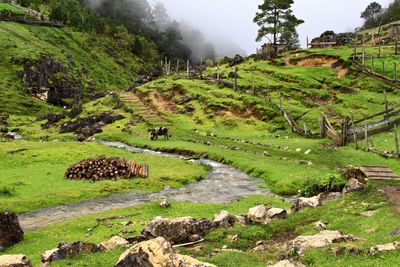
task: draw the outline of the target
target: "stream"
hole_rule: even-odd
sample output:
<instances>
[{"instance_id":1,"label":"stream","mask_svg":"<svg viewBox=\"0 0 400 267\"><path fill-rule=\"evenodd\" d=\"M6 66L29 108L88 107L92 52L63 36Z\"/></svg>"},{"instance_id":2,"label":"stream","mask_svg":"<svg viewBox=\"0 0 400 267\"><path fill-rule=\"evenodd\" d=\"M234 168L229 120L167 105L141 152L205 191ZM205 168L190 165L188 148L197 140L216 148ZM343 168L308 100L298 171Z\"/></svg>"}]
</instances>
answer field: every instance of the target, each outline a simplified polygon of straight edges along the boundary
<instances>
[{"instance_id":1,"label":"stream","mask_svg":"<svg viewBox=\"0 0 400 267\"><path fill-rule=\"evenodd\" d=\"M154 151L150 150L133 147L120 142L97 141L97 143L107 146L126 150L133 153L141 153L165 157L179 158L199 164L209 165L212 169L209 173L207 178L202 180L177 189L166 187L162 190L158 192L146 194L135 192L111 195L111 196L94 199L77 203L70 203L55 207L42 209L19 215L21 227L25 230L35 230L69 219L85 215L94 214L106 211L129 207L154 201L159 201L164 199L183 202L215 204L228 204L238 200L247 196L256 195L264 195L278 197L270 191L259 187L261 180L252 178L245 173L233 167L210 160L206 159L197 159L199 160L188 159L180 155ZM291 199L286 199L286 201L291 201Z\"/></svg>"}]
</instances>

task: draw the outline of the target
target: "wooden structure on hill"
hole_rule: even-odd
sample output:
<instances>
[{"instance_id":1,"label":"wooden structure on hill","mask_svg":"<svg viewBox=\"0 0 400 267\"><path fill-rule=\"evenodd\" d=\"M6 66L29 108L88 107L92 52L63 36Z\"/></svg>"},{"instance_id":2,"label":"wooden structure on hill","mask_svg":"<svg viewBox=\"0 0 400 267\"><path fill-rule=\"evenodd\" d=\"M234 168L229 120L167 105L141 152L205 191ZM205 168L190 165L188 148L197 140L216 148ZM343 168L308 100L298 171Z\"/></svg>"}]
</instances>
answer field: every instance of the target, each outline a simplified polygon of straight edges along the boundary
<instances>
[{"instance_id":1,"label":"wooden structure on hill","mask_svg":"<svg viewBox=\"0 0 400 267\"><path fill-rule=\"evenodd\" d=\"M387 167L381 166L362 166L358 169L364 174L366 180L399 180L400 182L400 177Z\"/></svg>"}]
</instances>

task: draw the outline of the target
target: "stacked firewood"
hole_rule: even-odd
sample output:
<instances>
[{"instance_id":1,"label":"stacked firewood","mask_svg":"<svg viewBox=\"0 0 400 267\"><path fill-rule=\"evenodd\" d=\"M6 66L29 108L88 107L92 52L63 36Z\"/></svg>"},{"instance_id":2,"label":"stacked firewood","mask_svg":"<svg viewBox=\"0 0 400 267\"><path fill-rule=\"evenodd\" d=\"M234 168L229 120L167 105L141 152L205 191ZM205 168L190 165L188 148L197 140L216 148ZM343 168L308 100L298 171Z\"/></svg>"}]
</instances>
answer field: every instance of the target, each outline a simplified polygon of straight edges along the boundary
<instances>
[{"instance_id":1,"label":"stacked firewood","mask_svg":"<svg viewBox=\"0 0 400 267\"><path fill-rule=\"evenodd\" d=\"M118 180L124 178L139 177L146 178L148 175L148 166L144 164L138 164L133 161L119 158L107 158L101 155L100 157L83 160L69 167L64 175L68 179L72 179L76 180L85 179L96 181L108 179Z\"/></svg>"}]
</instances>

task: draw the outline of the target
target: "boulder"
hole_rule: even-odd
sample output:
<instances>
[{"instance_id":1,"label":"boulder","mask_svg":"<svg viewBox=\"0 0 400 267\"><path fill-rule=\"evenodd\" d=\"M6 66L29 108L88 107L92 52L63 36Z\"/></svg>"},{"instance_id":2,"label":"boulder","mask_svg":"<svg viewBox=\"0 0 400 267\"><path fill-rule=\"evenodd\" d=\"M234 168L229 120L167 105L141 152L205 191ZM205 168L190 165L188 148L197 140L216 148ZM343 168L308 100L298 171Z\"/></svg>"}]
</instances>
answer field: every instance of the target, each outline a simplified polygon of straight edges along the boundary
<instances>
[{"instance_id":1,"label":"boulder","mask_svg":"<svg viewBox=\"0 0 400 267\"><path fill-rule=\"evenodd\" d=\"M210 231L213 227L213 223L206 219L195 219L191 217L184 217L173 219L169 219L161 217L156 217L143 229L142 234L144 236L148 239L150 239L158 237L162 237L173 244L177 244L193 240L192 236L194 235L203 236Z\"/></svg>"},{"instance_id":2,"label":"boulder","mask_svg":"<svg viewBox=\"0 0 400 267\"><path fill-rule=\"evenodd\" d=\"M238 54L236 54L233 59L231 59L229 63L230 67L232 67L241 63L244 62L244 58Z\"/></svg>"},{"instance_id":3,"label":"boulder","mask_svg":"<svg viewBox=\"0 0 400 267\"><path fill-rule=\"evenodd\" d=\"M19 223L18 217L15 213L9 212L0 212L0 249L9 247L22 241L24 233Z\"/></svg>"},{"instance_id":4,"label":"boulder","mask_svg":"<svg viewBox=\"0 0 400 267\"><path fill-rule=\"evenodd\" d=\"M323 247L330 244L334 243L338 243L348 241L355 241L359 239L350 235L344 235L338 231L331 231L325 230L315 235L305 236L298 236L297 238L290 242L293 251L300 255L304 255L304 253L307 249Z\"/></svg>"},{"instance_id":5,"label":"boulder","mask_svg":"<svg viewBox=\"0 0 400 267\"><path fill-rule=\"evenodd\" d=\"M268 208L264 205L260 205L249 209L249 210L246 217L248 222L258 224L266 224L270 222L271 220L284 218L287 214L287 213L284 209L276 208Z\"/></svg>"},{"instance_id":6,"label":"boulder","mask_svg":"<svg viewBox=\"0 0 400 267\"><path fill-rule=\"evenodd\" d=\"M296 212L305 208L312 208L320 206L321 204L320 196L313 196L315 197L307 198L303 197L296 199L293 205L292 210L292 211Z\"/></svg>"},{"instance_id":7,"label":"boulder","mask_svg":"<svg viewBox=\"0 0 400 267\"><path fill-rule=\"evenodd\" d=\"M124 252L120 257L115 267L129 267L133 266L150 267L213 267L214 265L203 263L194 259L190 257L174 253L173 249L170 243L162 237L158 237L158 238L142 242L133 246Z\"/></svg>"},{"instance_id":8,"label":"boulder","mask_svg":"<svg viewBox=\"0 0 400 267\"><path fill-rule=\"evenodd\" d=\"M100 250L105 251L112 250L116 248L123 247L127 247L130 245L128 241L125 239L119 236L113 236L112 238L106 241L101 242L98 246L99 246Z\"/></svg>"},{"instance_id":9,"label":"boulder","mask_svg":"<svg viewBox=\"0 0 400 267\"><path fill-rule=\"evenodd\" d=\"M238 223L244 226L248 225L247 224L246 217L244 216L234 215L235 223Z\"/></svg>"},{"instance_id":10,"label":"boulder","mask_svg":"<svg viewBox=\"0 0 400 267\"><path fill-rule=\"evenodd\" d=\"M25 257L27 256L20 254L16 254L18 255L4 255L0 256L0 267L31 267L33 266L30 260Z\"/></svg>"},{"instance_id":11,"label":"boulder","mask_svg":"<svg viewBox=\"0 0 400 267\"><path fill-rule=\"evenodd\" d=\"M166 200L162 200L164 201L161 201L159 205L160 207L161 208L166 209L170 207L172 205Z\"/></svg>"},{"instance_id":12,"label":"boulder","mask_svg":"<svg viewBox=\"0 0 400 267\"><path fill-rule=\"evenodd\" d=\"M323 230L327 228L327 224L328 224L327 222L319 221L315 223L314 224L314 228L318 230Z\"/></svg>"},{"instance_id":13,"label":"boulder","mask_svg":"<svg viewBox=\"0 0 400 267\"><path fill-rule=\"evenodd\" d=\"M236 220L235 221L235 216L232 215L228 212L224 210L223 210L219 213L214 215L214 218L212 222L214 227L217 228L225 227L225 228L233 226Z\"/></svg>"},{"instance_id":14,"label":"boulder","mask_svg":"<svg viewBox=\"0 0 400 267\"><path fill-rule=\"evenodd\" d=\"M269 266L276 267L304 267L306 266L300 263L296 262L295 262L291 260L286 259L281 261L280 261L275 264Z\"/></svg>"},{"instance_id":15,"label":"boulder","mask_svg":"<svg viewBox=\"0 0 400 267\"><path fill-rule=\"evenodd\" d=\"M345 194L351 192L359 191L362 190L366 188L366 185L360 182L356 179L352 178L353 179L350 179L344 189L343 188L343 193Z\"/></svg>"},{"instance_id":16,"label":"boulder","mask_svg":"<svg viewBox=\"0 0 400 267\"><path fill-rule=\"evenodd\" d=\"M369 252L373 255L374 255L378 253L387 252L395 250L400 249L400 242L392 242L394 243L390 243L382 245L377 245L373 247L370 248Z\"/></svg>"},{"instance_id":17,"label":"boulder","mask_svg":"<svg viewBox=\"0 0 400 267\"><path fill-rule=\"evenodd\" d=\"M100 247L98 245L91 243L87 243L80 241L71 244L63 242L58 245L58 247L47 251L42 254L41 258L43 263L46 262L50 262L65 259L74 257L80 254L87 253L91 253L95 252L100 251Z\"/></svg>"}]
</instances>

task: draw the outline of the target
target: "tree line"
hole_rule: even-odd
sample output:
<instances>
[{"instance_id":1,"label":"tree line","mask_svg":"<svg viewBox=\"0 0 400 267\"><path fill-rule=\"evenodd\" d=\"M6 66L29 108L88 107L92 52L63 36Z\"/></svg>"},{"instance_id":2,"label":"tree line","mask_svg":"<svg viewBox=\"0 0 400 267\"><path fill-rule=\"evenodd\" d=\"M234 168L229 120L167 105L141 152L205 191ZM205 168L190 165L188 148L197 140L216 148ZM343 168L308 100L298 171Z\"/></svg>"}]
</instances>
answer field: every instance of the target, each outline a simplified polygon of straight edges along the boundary
<instances>
[{"instance_id":1,"label":"tree line","mask_svg":"<svg viewBox=\"0 0 400 267\"><path fill-rule=\"evenodd\" d=\"M370 3L366 8L361 14L361 18L364 19L364 23L361 29L369 29L377 27L400 20L400 0L394 0L387 8L383 8L379 3L375 2Z\"/></svg>"}]
</instances>

